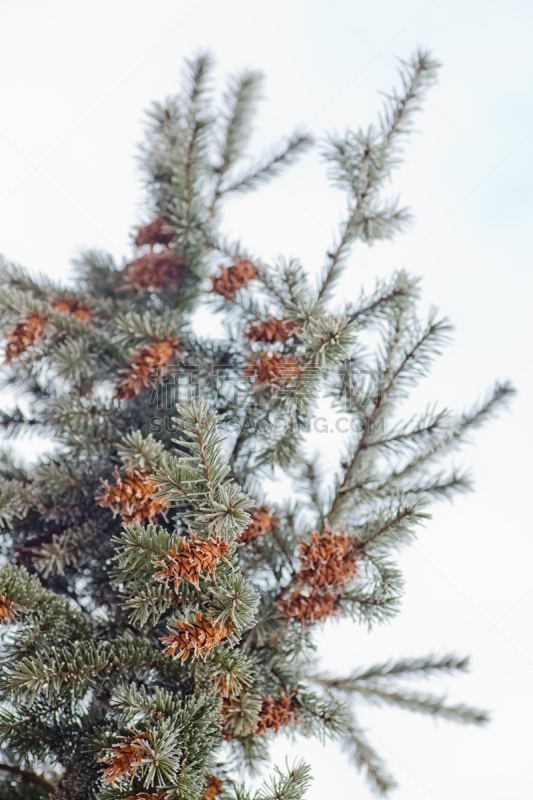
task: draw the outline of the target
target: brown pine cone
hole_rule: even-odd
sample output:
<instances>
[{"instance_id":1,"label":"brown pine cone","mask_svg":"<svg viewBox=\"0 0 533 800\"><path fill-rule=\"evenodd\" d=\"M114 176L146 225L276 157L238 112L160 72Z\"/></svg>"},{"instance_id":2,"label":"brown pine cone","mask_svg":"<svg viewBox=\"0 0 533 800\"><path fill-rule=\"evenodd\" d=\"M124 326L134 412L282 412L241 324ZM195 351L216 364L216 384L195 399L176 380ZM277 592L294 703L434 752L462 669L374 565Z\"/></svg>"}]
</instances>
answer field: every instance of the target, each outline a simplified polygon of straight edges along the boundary
<instances>
[{"instance_id":1,"label":"brown pine cone","mask_svg":"<svg viewBox=\"0 0 533 800\"><path fill-rule=\"evenodd\" d=\"M169 637L162 638L162 642L166 645L165 652L176 658L181 658L184 662L192 651L196 658L205 658L213 646L219 644L222 639L230 635L229 629L221 623L215 623L211 620L203 616L201 612L197 612L195 623L180 621L175 622L177 630L171 630Z\"/></svg>"},{"instance_id":2,"label":"brown pine cone","mask_svg":"<svg viewBox=\"0 0 533 800\"><path fill-rule=\"evenodd\" d=\"M168 367L169 362L174 359L180 359L182 355L178 347L178 337L173 336L165 340L145 345L133 351L128 361L131 366L123 371L126 377L119 382L115 389L114 399L131 399L140 393L144 388L148 388L153 382L160 382Z\"/></svg>"},{"instance_id":3,"label":"brown pine cone","mask_svg":"<svg viewBox=\"0 0 533 800\"><path fill-rule=\"evenodd\" d=\"M96 497L98 505L111 508L114 515L120 515L124 522L130 523L136 520L141 523L154 521L158 514L163 513L168 506L168 501L151 497L159 488L157 484L148 478L150 472L137 469L127 470L127 478L122 478L116 471L116 482L112 487L105 480L103 484L104 491Z\"/></svg>"},{"instance_id":4,"label":"brown pine cone","mask_svg":"<svg viewBox=\"0 0 533 800\"><path fill-rule=\"evenodd\" d=\"M157 217L151 222L144 226L139 226L137 235L135 239L135 243L137 247L141 247L148 244L152 247L156 244L169 245L172 241L174 235L169 225L169 221L162 217Z\"/></svg>"},{"instance_id":5,"label":"brown pine cone","mask_svg":"<svg viewBox=\"0 0 533 800\"><path fill-rule=\"evenodd\" d=\"M156 566L163 567L161 571L154 574L154 578L167 584L170 580L174 585L174 590L177 594L181 580L185 579L197 587L200 574L205 573L207 577L210 573L214 576L217 564L220 560L224 560L229 551L228 543L216 539L206 540L192 536L190 540L179 539L180 548L178 552L175 542L170 552L165 555L165 560L156 562Z\"/></svg>"},{"instance_id":6,"label":"brown pine cone","mask_svg":"<svg viewBox=\"0 0 533 800\"><path fill-rule=\"evenodd\" d=\"M32 312L16 324L10 333L3 333L8 340L6 348L6 354L5 363L10 364L15 358L19 358L28 348L40 341L46 324L48 320L45 315L39 312Z\"/></svg>"},{"instance_id":7,"label":"brown pine cone","mask_svg":"<svg viewBox=\"0 0 533 800\"><path fill-rule=\"evenodd\" d=\"M251 341L267 343L286 342L292 334L295 324L291 322L274 318L264 320L260 320L256 323L250 322L248 328L243 335Z\"/></svg>"},{"instance_id":8,"label":"brown pine cone","mask_svg":"<svg viewBox=\"0 0 533 800\"><path fill-rule=\"evenodd\" d=\"M277 524L277 519L272 515L273 507L265 505L250 511L251 521L238 538L236 542L248 543L256 539L269 532L273 526Z\"/></svg>"},{"instance_id":9,"label":"brown pine cone","mask_svg":"<svg viewBox=\"0 0 533 800\"><path fill-rule=\"evenodd\" d=\"M234 298L238 290L247 288L249 281L257 278L259 274L259 267L248 259L241 259L233 258L233 266L227 267L221 265L221 272L219 276L210 276L213 286L211 292L219 294L224 297L225 303Z\"/></svg>"},{"instance_id":10,"label":"brown pine cone","mask_svg":"<svg viewBox=\"0 0 533 800\"><path fill-rule=\"evenodd\" d=\"M139 257L127 265L127 282L125 288L130 288L140 292L149 288L156 292L161 292L167 285L179 283L182 279L186 270L186 262L174 254L173 250L165 250L161 252L150 252Z\"/></svg>"}]
</instances>

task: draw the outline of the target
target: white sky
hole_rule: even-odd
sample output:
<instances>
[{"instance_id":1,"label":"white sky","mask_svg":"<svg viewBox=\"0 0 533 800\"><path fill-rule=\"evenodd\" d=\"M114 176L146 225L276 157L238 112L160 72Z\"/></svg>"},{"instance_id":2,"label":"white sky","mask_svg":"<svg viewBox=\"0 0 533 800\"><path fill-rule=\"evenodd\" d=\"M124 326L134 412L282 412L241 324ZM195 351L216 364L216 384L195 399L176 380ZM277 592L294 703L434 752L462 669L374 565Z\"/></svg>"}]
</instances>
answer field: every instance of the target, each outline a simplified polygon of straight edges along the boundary
<instances>
[{"instance_id":1,"label":"white sky","mask_svg":"<svg viewBox=\"0 0 533 800\"><path fill-rule=\"evenodd\" d=\"M220 74L250 64L267 74L266 94L257 129L257 149L302 122L317 133L371 122L381 102L377 90L389 90L395 81L394 55L407 57L418 43L432 48L444 67L407 152L408 163L394 176L393 188L414 211L417 224L396 242L355 250L339 296L350 297L402 264L424 278L424 306L434 303L456 323L455 339L417 395L418 407L433 399L458 408L477 400L494 378L512 378L521 391L510 412L476 436L476 448L468 448L462 460L474 468L476 493L435 508L434 516L414 547L401 556L408 589L400 617L370 634L345 624L326 626L322 650L328 667L340 671L388 657L454 650L473 655L472 675L442 682L436 691L450 690L451 697L493 709L493 723L485 730L461 728L399 712L365 709L361 718L400 781L397 800L461 800L524 797L530 780L533 645L530 634L532 598L530 487L533 426L530 413L533 370L531 237L533 124L531 36L533 13L532 3L471 0L382 0L370 3L341 0L105 0L0 0L0 250L10 259L59 278L68 276L69 260L80 246L95 246L130 256L129 233L139 217L140 189L133 161L144 107L175 91L183 57L206 45L219 57ZM278 254L299 256L311 271L320 268L343 205L341 194L328 188L318 156L312 155L258 195L233 202L226 212L227 227L266 260ZM273 749L279 763L285 749L311 761L315 778L309 800L367 798L371 793L335 747L300 741L295 748L280 740ZM328 459L340 443L315 442Z\"/></svg>"}]
</instances>

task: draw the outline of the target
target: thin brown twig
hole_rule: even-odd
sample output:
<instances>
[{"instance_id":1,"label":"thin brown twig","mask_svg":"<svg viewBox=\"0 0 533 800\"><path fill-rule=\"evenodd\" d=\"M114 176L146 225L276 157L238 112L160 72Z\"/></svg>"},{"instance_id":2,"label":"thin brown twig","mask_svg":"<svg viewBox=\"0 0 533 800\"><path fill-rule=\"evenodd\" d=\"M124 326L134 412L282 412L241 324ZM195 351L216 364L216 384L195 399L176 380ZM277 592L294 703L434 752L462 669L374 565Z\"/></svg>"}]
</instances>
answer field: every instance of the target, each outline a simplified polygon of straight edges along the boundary
<instances>
[{"instance_id":1,"label":"thin brown twig","mask_svg":"<svg viewBox=\"0 0 533 800\"><path fill-rule=\"evenodd\" d=\"M52 783L45 778L31 771L22 769L14 765L0 764L0 770L2 770L18 776L25 782L37 784L50 793L54 793L56 788Z\"/></svg>"}]
</instances>

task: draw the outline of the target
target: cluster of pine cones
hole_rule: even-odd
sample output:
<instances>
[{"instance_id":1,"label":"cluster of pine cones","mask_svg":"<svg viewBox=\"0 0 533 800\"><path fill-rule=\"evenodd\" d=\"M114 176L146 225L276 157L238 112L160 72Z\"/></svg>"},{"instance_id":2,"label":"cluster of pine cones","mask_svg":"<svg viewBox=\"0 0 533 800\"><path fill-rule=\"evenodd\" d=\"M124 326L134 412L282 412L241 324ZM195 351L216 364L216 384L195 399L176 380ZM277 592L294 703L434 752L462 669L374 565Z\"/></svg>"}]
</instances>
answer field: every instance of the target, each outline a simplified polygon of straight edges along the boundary
<instances>
[{"instance_id":1,"label":"cluster of pine cones","mask_svg":"<svg viewBox=\"0 0 533 800\"><path fill-rule=\"evenodd\" d=\"M177 256L171 246L174 234L167 219L159 217L147 225L139 228L134 242L138 248L149 246L150 250L128 264L126 269L127 277L125 288L141 292L149 289L155 292L161 292L167 285L179 283L183 279L186 269L186 264L185 260ZM162 249L154 252L154 245L160 245Z\"/></svg>"},{"instance_id":2,"label":"cluster of pine cones","mask_svg":"<svg viewBox=\"0 0 533 800\"><path fill-rule=\"evenodd\" d=\"M310 542L303 542L299 547L300 569L294 576L288 591L277 602L280 616L290 619L295 619L303 625L321 621L337 614L340 609L340 600L345 583L356 574L358 553L353 537L343 533L336 534L327 527L323 534L312 533Z\"/></svg>"}]
</instances>

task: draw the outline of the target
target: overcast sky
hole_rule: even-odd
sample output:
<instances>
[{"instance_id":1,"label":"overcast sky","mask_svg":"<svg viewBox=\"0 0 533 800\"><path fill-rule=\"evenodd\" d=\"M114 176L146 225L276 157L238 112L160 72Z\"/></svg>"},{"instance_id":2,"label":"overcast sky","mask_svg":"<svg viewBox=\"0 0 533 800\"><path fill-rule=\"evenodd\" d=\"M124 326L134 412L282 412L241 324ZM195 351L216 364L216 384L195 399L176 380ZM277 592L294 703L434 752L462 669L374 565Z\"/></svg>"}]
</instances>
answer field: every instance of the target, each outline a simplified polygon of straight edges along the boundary
<instances>
[{"instance_id":1,"label":"overcast sky","mask_svg":"<svg viewBox=\"0 0 533 800\"><path fill-rule=\"evenodd\" d=\"M322 646L325 663L338 672L386 658L451 650L472 655L473 671L468 677L442 681L435 689L450 692L450 697L493 709L493 723L484 730L461 728L399 712L363 709L362 720L401 783L396 800L500 799L525 796L530 786L533 643L530 635L533 591L530 499L531 483L533 343L532 338L533 60L531 56L533 5L529 1L449 0L203 0L0 0L0 251L10 259L58 278L68 278L70 260L80 247L105 247L117 257L131 256L130 231L141 219L142 194L135 167L136 145L142 134L142 112L152 99L162 99L176 90L183 57L208 46L218 58L220 78L237 67L252 66L265 71L267 83L255 139L257 149L302 123L318 134L373 122L381 103L378 92L395 84L394 56L407 57L418 44L432 48L444 67L406 152L407 162L395 175L391 189L413 208L417 224L393 243L355 249L338 297L351 297L400 265L423 277L423 309L434 303L455 322L455 338L415 397L418 409L432 399L459 409L481 397L496 378L511 378L520 392L510 411L479 434L460 459L471 466L476 479L476 493L439 507L414 546L400 557L408 588L400 617L371 633L339 622L325 627ZM312 154L262 193L234 201L225 211L225 227L266 261L279 254L299 256L312 272L320 268L343 207L343 197L327 185L319 158ZM371 793L334 745L278 740L273 750L278 763L286 750L310 760L315 778L309 800L368 798ZM334 460L342 439L313 441L326 460Z\"/></svg>"}]
</instances>

